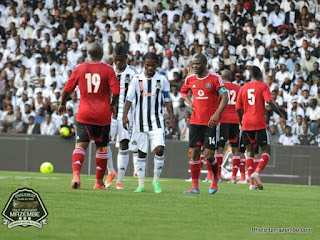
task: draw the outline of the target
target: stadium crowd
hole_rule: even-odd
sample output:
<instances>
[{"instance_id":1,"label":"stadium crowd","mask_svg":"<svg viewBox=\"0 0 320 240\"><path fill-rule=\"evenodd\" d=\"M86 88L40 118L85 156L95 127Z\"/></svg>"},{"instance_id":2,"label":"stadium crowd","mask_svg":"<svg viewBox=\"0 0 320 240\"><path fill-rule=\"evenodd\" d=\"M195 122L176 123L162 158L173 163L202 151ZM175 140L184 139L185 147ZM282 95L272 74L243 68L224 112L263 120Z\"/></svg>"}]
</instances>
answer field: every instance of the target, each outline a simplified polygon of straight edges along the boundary
<instances>
[{"instance_id":1,"label":"stadium crowd","mask_svg":"<svg viewBox=\"0 0 320 240\"><path fill-rule=\"evenodd\" d=\"M219 73L224 69L229 69L232 73L233 81L241 86L250 79L250 67L257 66L262 70L264 80L269 86L273 97L287 118L281 118L266 104L266 116L273 144L293 145L297 144L320 146L320 0L279 1L275 0L182 0L178 1L140 0L89 0L34 0L26 1L22 0L10 1L0 0L0 132L53 135L59 133L59 127L68 126L71 130L79 104L79 92L73 93L67 104L67 113L61 117L56 112L63 87L75 66L88 60L87 48L94 41L102 42L104 49L104 62L113 65L113 50L116 45L121 45L129 52L127 62L141 72L143 68L142 55L149 51L155 52L159 57L160 62L159 71L166 75L171 84L171 96L176 120L177 134L167 137L188 141L189 123L191 110L181 98L180 88L190 69L190 62L194 54L202 53L207 56L210 70Z\"/></svg>"}]
</instances>

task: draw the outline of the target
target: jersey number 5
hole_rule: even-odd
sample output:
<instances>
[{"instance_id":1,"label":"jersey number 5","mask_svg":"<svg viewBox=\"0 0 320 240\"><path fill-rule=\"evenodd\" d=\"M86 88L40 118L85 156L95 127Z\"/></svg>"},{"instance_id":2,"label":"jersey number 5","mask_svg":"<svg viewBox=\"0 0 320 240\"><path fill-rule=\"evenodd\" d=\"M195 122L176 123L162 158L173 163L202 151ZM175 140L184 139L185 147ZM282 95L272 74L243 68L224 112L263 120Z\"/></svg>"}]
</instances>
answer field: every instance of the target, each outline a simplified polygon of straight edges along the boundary
<instances>
[{"instance_id":1,"label":"jersey number 5","mask_svg":"<svg viewBox=\"0 0 320 240\"><path fill-rule=\"evenodd\" d=\"M255 99L254 90L256 89L249 89L247 90L248 98L248 102L250 105L254 105L255 103Z\"/></svg>"},{"instance_id":2,"label":"jersey number 5","mask_svg":"<svg viewBox=\"0 0 320 240\"><path fill-rule=\"evenodd\" d=\"M231 91L227 90L229 99L228 104L229 105L236 105L236 100L235 102L236 96L236 91L234 90L229 90Z\"/></svg>"},{"instance_id":3,"label":"jersey number 5","mask_svg":"<svg viewBox=\"0 0 320 240\"><path fill-rule=\"evenodd\" d=\"M96 73L92 74L91 73L87 73L85 76L85 77L87 81L87 89L88 93L92 93L92 84L94 87L93 93L97 93L100 86L101 80L101 79L100 75Z\"/></svg>"}]
</instances>

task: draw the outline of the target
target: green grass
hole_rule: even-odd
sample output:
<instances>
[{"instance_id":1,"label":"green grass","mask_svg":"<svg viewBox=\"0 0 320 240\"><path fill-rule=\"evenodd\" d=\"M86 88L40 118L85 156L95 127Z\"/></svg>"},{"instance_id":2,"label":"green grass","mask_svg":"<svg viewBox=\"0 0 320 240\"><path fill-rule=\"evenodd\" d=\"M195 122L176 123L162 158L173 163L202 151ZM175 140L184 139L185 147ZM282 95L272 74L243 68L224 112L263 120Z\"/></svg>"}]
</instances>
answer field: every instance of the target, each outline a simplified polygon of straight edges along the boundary
<instances>
[{"instance_id":1,"label":"green grass","mask_svg":"<svg viewBox=\"0 0 320 240\"><path fill-rule=\"evenodd\" d=\"M14 190L24 186L34 188L40 195L49 213L48 218L48 224L41 229L33 227L24 228L18 227L8 230L7 226L0 225L0 240L63 239L69 240L88 239L111 239L149 240L167 239L182 240L227 239L320 239L319 209L320 187L272 184L264 184L265 190L261 191L248 191L248 185L234 185L223 182L215 195L208 195L208 183L200 183L201 195L186 195L182 193L189 188L191 184L182 180L170 179L162 179L163 194L154 194L150 178L146 183L146 193L133 193L137 185L137 179L128 176L124 182L125 190L91 190L95 181L94 176L82 175L82 191L69 190L71 174L49 174L0 171L0 207L2 211L9 197ZM312 233L257 233L251 232L251 227L278 228L312 228Z\"/></svg>"}]
</instances>

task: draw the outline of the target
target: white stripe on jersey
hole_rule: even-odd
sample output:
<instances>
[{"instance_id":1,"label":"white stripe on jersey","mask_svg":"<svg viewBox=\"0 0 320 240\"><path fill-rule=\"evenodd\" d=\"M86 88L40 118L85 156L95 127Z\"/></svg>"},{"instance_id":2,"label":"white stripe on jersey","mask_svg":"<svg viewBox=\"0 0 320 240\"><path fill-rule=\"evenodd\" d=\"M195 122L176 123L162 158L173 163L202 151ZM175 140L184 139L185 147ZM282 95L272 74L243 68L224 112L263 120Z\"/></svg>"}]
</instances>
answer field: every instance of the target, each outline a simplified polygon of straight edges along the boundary
<instances>
[{"instance_id":1,"label":"white stripe on jersey","mask_svg":"<svg viewBox=\"0 0 320 240\"><path fill-rule=\"evenodd\" d=\"M129 86L131 81L132 81L133 76L137 74L137 72L135 68L131 66L127 65L126 69L121 73L116 72L116 67L114 67L115 72L118 79L119 79L120 76L120 91L119 98L118 109L117 120L122 120L124 107L125 101L125 94L128 90L126 91L126 83L128 87Z\"/></svg>"},{"instance_id":2,"label":"white stripe on jersey","mask_svg":"<svg viewBox=\"0 0 320 240\"><path fill-rule=\"evenodd\" d=\"M159 128L164 128L163 106L163 102L171 100L169 99L164 99L164 92L170 92L170 84L167 78L163 75L160 75L157 71L151 79L147 79L143 71L142 73L135 75L129 87L129 90L127 96L127 100L131 102L137 97L135 106L134 117L134 131L142 132L146 132L158 129Z\"/></svg>"}]
</instances>

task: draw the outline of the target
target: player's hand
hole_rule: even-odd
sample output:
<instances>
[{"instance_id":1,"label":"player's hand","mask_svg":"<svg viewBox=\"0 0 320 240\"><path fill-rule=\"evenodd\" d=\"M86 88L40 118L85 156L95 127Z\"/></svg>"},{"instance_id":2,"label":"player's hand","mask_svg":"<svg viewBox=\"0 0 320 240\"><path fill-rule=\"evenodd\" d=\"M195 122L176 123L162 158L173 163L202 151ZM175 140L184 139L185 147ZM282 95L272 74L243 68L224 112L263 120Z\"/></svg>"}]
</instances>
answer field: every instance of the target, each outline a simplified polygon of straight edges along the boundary
<instances>
[{"instance_id":1,"label":"player's hand","mask_svg":"<svg viewBox=\"0 0 320 240\"><path fill-rule=\"evenodd\" d=\"M123 128L127 130L128 130L129 120L127 116L124 116L123 119Z\"/></svg>"},{"instance_id":2,"label":"player's hand","mask_svg":"<svg viewBox=\"0 0 320 240\"><path fill-rule=\"evenodd\" d=\"M60 104L58 108L57 113L60 115L64 115L62 114L66 112L66 105L62 105Z\"/></svg>"},{"instance_id":3,"label":"player's hand","mask_svg":"<svg viewBox=\"0 0 320 240\"><path fill-rule=\"evenodd\" d=\"M208 126L211 128L215 126L216 126L216 125L218 122L220 118L220 114L214 113L211 117L209 121Z\"/></svg>"},{"instance_id":4,"label":"player's hand","mask_svg":"<svg viewBox=\"0 0 320 240\"><path fill-rule=\"evenodd\" d=\"M174 134L175 126L175 121L174 120L170 120L170 135L173 135Z\"/></svg>"}]
</instances>

